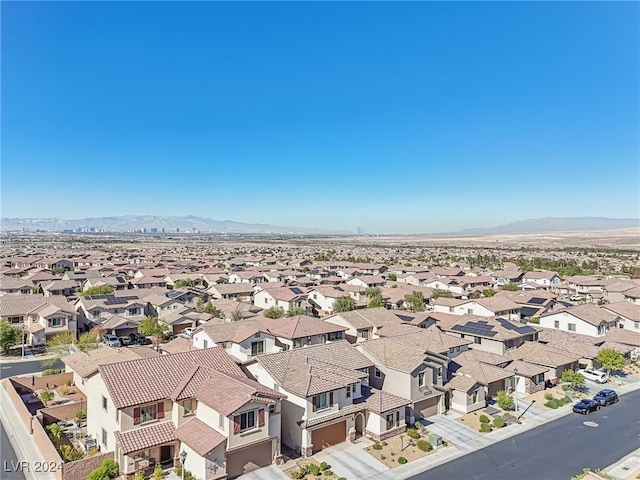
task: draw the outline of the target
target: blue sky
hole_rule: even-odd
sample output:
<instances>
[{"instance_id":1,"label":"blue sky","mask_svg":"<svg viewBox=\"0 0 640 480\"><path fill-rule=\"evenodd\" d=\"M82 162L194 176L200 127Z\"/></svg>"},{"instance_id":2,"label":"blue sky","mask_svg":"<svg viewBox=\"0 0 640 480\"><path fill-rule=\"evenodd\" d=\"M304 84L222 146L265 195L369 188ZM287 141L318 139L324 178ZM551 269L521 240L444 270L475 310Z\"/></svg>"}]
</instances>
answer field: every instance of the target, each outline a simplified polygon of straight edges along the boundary
<instances>
[{"instance_id":1,"label":"blue sky","mask_svg":"<svg viewBox=\"0 0 640 480\"><path fill-rule=\"evenodd\" d=\"M2 216L76 218L138 214L207 216L216 219L381 233L437 232L488 226L544 216L640 217L640 126L639 113L640 5L636 2L349 2L130 2L2 2Z\"/></svg>"}]
</instances>

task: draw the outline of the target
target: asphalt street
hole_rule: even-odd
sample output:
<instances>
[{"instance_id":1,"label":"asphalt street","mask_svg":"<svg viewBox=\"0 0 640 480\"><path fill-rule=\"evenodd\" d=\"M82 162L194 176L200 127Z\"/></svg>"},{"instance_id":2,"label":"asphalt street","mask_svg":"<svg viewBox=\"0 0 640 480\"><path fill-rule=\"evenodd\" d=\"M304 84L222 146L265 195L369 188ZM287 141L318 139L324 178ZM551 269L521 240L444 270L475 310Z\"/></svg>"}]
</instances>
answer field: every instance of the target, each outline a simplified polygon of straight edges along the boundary
<instances>
[{"instance_id":1,"label":"asphalt street","mask_svg":"<svg viewBox=\"0 0 640 480\"><path fill-rule=\"evenodd\" d=\"M64 365L62 361L56 359L56 363L52 366L43 366L40 360L32 360L30 361L20 361L4 362L0 361L0 378L5 378L18 375L25 375L31 373L40 372L46 369L52 368L53 369L64 369Z\"/></svg>"},{"instance_id":2,"label":"asphalt street","mask_svg":"<svg viewBox=\"0 0 640 480\"><path fill-rule=\"evenodd\" d=\"M620 402L587 415L572 414L500 442L414 476L411 480L460 480L511 480L516 479L539 480L568 480L586 467L593 470L606 468L640 447L640 391L635 391L621 397ZM584 423L594 422L596 426L589 426Z\"/></svg>"}]
</instances>

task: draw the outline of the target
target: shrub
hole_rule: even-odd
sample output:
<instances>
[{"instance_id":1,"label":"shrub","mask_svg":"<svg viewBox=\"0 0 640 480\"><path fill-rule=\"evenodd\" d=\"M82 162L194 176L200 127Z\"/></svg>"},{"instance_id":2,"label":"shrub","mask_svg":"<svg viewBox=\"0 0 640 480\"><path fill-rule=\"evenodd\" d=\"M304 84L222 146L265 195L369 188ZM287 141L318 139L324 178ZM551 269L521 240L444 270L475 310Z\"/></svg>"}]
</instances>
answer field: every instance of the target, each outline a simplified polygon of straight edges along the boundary
<instances>
[{"instance_id":1,"label":"shrub","mask_svg":"<svg viewBox=\"0 0 640 480\"><path fill-rule=\"evenodd\" d=\"M306 470L310 473L317 476L320 472L320 467L314 464L308 464Z\"/></svg>"},{"instance_id":2,"label":"shrub","mask_svg":"<svg viewBox=\"0 0 640 480\"><path fill-rule=\"evenodd\" d=\"M62 373L62 370L60 369L47 369L42 372L42 376L47 376Z\"/></svg>"},{"instance_id":3,"label":"shrub","mask_svg":"<svg viewBox=\"0 0 640 480\"><path fill-rule=\"evenodd\" d=\"M422 451L427 452L432 450L433 448L429 441L423 439L416 441L416 446Z\"/></svg>"},{"instance_id":4,"label":"shrub","mask_svg":"<svg viewBox=\"0 0 640 480\"><path fill-rule=\"evenodd\" d=\"M328 464L325 462L321 462L320 465L320 470L323 471L327 470L328 468Z\"/></svg>"},{"instance_id":5,"label":"shrub","mask_svg":"<svg viewBox=\"0 0 640 480\"><path fill-rule=\"evenodd\" d=\"M63 460L70 462L80 459L84 457L84 452L80 449L66 444L60 445L60 454ZM102 479L102 476L97 478ZM115 478L113 477L105 477L108 478Z\"/></svg>"},{"instance_id":6,"label":"shrub","mask_svg":"<svg viewBox=\"0 0 640 480\"><path fill-rule=\"evenodd\" d=\"M156 464L156 465L153 472L153 476L154 480L164 480L165 478L164 470L162 468L159 464Z\"/></svg>"},{"instance_id":7,"label":"shrub","mask_svg":"<svg viewBox=\"0 0 640 480\"><path fill-rule=\"evenodd\" d=\"M140 470L135 473L134 480L145 480L145 476L143 471L141 470Z\"/></svg>"},{"instance_id":8,"label":"shrub","mask_svg":"<svg viewBox=\"0 0 640 480\"><path fill-rule=\"evenodd\" d=\"M404 457L399 457L398 459L398 463L403 464L405 464L409 461Z\"/></svg>"},{"instance_id":9,"label":"shrub","mask_svg":"<svg viewBox=\"0 0 640 480\"><path fill-rule=\"evenodd\" d=\"M501 428L505 426L505 422L503 418L499 417L496 417L493 421L493 425L497 428Z\"/></svg>"},{"instance_id":10,"label":"shrub","mask_svg":"<svg viewBox=\"0 0 640 480\"><path fill-rule=\"evenodd\" d=\"M486 423L481 423L480 429L479 431L484 433L489 432L492 430L492 429L488 422L484 422Z\"/></svg>"},{"instance_id":11,"label":"shrub","mask_svg":"<svg viewBox=\"0 0 640 480\"><path fill-rule=\"evenodd\" d=\"M496 401L499 407L504 410L509 410L514 406L514 401L512 397L504 390L499 390L496 395Z\"/></svg>"},{"instance_id":12,"label":"shrub","mask_svg":"<svg viewBox=\"0 0 640 480\"><path fill-rule=\"evenodd\" d=\"M334 473L330 470L325 470L324 473L325 476L332 476L333 474Z\"/></svg>"},{"instance_id":13,"label":"shrub","mask_svg":"<svg viewBox=\"0 0 640 480\"><path fill-rule=\"evenodd\" d=\"M381 444L378 442L377 442L371 447L375 450L381 450L383 448Z\"/></svg>"},{"instance_id":14,"label":"shrub","mask_svg":"<svg viewBox=\"0 0 640 480\"><path fill-rule=\"evenodd\" d=\"M571 390L571 388L567 385L563 385L562 384L561 389L566 392L567 391Z\"/></svg>"},{"instance_id":15,"label":"shrub","mask_svg":"<svg viewBox=\"0 0 640 480\"><path fill-rule=\"evenodd\" d=\"M303 478L306 474L306 469L305 469L303 474L301 470L296 470L290 473L292 479L297 480Z\"/></svg>"},{"instance_id":16,"label":"shrub","mask_svg":"<svg viewBox=\"0 0 640 480\"><path fill-rule=\"evenodd\" d=\"M64 385L70 387L72 384L72 380L68 380L64 382Z\"/></svg>"},{"instance_id":17,"label":"shrub","mask_svg":"<svg viewBox=\"0 0 640 480\"><path fill-rule=\"evenodd\" d=\"M550 400L543 405L547 406L549 408L553 409L557 409L558 407L558 405L555 400Z\"/></svg>"},{"instance_id":18,"label":"shrub","mask_svg":"<svg viewBox=\"0 0 640 480\"><path fill-rule=\"evenodd\" d=\"M489 422L489 418L485 415L484 414L480 416L479 419L481 423L487 423Z\"/></svg>"},{"instance_id":19,"label":"shrub","mask_svg":"<svg viewBox=\"0 0 640 480\"><path fill-rule=\"evenodd\" d=\"M420 435L416 429L410 428L406 430L406 432L409 437L413 439L417 439L421 436Z\"/></svg>"},{"instance_id":20,"label":"shrub","mask_svg":"<svg viewBox=\"0 0 640 480\"><path fill-rule=\"evenodd\" d=\"M60 388L60 393L62 396L66 396L69 395L70 391L70 389L68 386L64 386Z\"/></svg>"},{"instance_id":21,"label":"shrub","mask_svg":"<svg viewBox=\"0 0 640 480\"><path fill-rule=\"evenodd\" d=\"M550 401L554 399L553 395L551 393L547 393L545 394L544 395L544 399Z\"/></svg>"},{"instance_id":22,"label":"shrub","mask_svg":"<svg viewBox=\"0 0 640 480\"><path fill-rule=\"evenodd\" d=\"M389 444L385 441L384 441L380 443L384 446L386 446Z\"/></svg>"}]
</instances>

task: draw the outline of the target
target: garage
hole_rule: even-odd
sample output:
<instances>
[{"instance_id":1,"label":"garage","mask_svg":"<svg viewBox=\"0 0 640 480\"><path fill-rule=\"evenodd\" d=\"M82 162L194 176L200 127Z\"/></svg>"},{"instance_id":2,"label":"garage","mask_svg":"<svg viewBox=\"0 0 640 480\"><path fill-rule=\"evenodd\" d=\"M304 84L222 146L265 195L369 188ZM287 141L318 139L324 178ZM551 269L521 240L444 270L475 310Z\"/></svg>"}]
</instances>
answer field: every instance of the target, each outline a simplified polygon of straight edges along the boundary
<instances>
[{"instance_id":1,"label":"garage","mask_svg":"<svg viewBox=\"0 0 640 480\"><path fill-rule=\"evenodd\" d=\"M341 422L317 429L311 432L312 436L313 453L316 453L326 447L340 443L345 441L347 436L346 427L346 420Z\"/></svg>"},{"instance_id":2,"label":"garage","mask_svg":"<svg viewBox=\"0 0 640 480\"><path fill-rule=\"evenodd\" d=\"M257 468L264 467L272 464L272 440L270 439L262 443L253 445L240 449L232 451L227 453L227 472L228 478L234 478Z\"/></svg>"},{"instance_id":3,"label":"garage","mask_svg":"<svg viewBox=\"0 0 640 480\"><path fill-rule=\"evenodd\" d=\"M423 400L414 404L414 408L415 416L420 417L426 418L430 416L435 415L439 413L438 408L440 397L439 395L425 400Z\"/></svg>"}]
</instances>

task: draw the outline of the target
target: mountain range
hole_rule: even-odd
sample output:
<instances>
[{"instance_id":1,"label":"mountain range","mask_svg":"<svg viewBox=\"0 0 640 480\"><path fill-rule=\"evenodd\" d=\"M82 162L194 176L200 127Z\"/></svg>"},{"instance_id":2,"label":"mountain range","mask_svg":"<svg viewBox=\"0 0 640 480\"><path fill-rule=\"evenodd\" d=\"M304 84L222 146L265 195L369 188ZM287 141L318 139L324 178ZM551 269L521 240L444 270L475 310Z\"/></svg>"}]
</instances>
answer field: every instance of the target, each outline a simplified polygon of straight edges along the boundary
<instances>
[{"instance_id":1,"label":"mountain range","mask_svg":"<svg viewBox=\"0 0 640 480\"><path fill-rule=\"evenodd\" d=\"M178 217L174 216L128 215L121 216L90 218L71 220L55 218L4 218L0 220L3 231L104 231L113 232L140 231L144 229L148 233L164 233L191 232L229 234L328 235L353 235L354 232L343 230L332 230L303 227L286 227L264 224L251 224L226 220L220 221L205 217L191 216ZM489 228L477 228L447 233L457 235L482 235L532 233L545 232L612 230L640 226L640 219L597 217L546 217L542 218L524 220Z\"/></svg>"}]
</instances>

